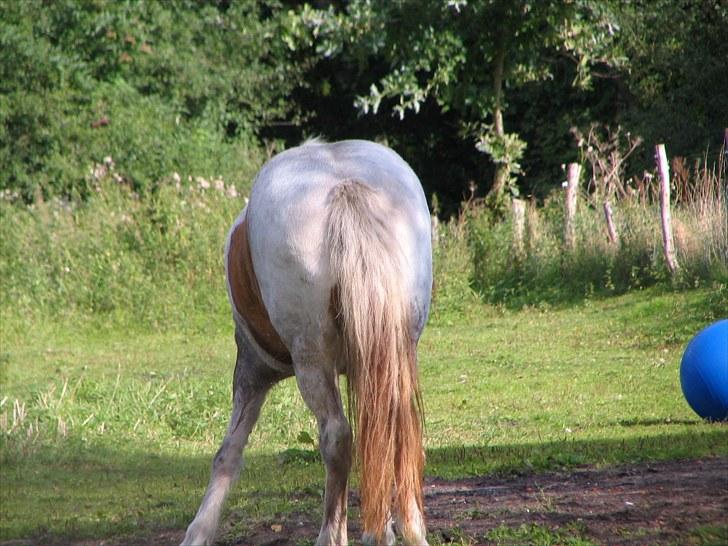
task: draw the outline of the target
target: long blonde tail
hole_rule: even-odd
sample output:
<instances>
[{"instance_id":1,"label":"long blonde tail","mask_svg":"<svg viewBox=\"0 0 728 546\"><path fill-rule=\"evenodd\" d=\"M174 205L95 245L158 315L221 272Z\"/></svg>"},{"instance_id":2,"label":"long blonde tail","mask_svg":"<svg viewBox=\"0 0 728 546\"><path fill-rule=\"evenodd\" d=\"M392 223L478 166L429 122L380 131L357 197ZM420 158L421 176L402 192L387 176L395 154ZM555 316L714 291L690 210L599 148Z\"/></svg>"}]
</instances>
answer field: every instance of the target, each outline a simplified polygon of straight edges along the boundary
<instances>
[{"instance_id":1,"label":"long blonde tail","mask_svg":"<svg viewBox=\"0 0 728 546\"><path fill-rule=\"evenodd\" d=\"M417 376L416 350L410 327L410 295L402 282L404 257L387 219L387 204L378 192L355 179L338 184L331 192L327 230L330 264L336 281L332 294L332 304L342 336L344 357L347 364L349 410L355 431L356 454L360 467L361 512L364 532L373 534L378 544L382 542L393 500L402 527L409 528L410 505L414 499L422 514L422 477L424 466L424 453L422 443L422 408Z\"/></svg>"}]
</instances>

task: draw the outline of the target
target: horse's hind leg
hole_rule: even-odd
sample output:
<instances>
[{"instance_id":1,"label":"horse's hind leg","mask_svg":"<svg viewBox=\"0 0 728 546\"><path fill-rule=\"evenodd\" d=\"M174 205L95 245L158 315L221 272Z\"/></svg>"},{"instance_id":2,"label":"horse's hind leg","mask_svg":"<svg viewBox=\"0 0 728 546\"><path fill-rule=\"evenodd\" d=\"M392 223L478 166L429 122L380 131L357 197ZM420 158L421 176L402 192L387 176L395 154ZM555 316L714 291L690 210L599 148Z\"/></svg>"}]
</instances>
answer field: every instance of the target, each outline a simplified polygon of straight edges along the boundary
<instances>
[{"instance_id":1,"label":"horse's hind leg","mask_svg":"<svg viewBox=\"0 0 728 546\"><path fill-rule=\"evenodd\" d=\"M229 426L222 444L213 460L211 477L205 494L196 516L188 528L182 546L209 545L213 543L224 501L230 488L238 477L242 461L242 451L246 445L249 434L258 418L261 406L270 387L282 378L281 374L266 366L257 356L240 334L236 331L236 340L238 347L233 389L233 409Z\"/></svg>"},{"instance_id":2,"label":"horse's hind leg","mask_svg":"<svg viewBox=\"0 0 728 546\"><path fill-rule=\"evenodd\" d=\"M403 507L398 506L395 508L397 528L402 537L403 543L408 546L425 546L428 544L426 538L426 529L423 515L415 499L411 498L407 506Z\"/></svg>"},{"instance_id":3,"label":"horse's hind leg","mask_svg":"<svg viewBox=\"0 0 728 546\"><path fill-rule=\"evenodd\" d=\"M347 482L351 464L352 432L344 413L338 386L338 377L335 367L317 354L294 354L294 365L296 369L296 377L302 397L317 419L321 454L326 467L326 480L324 504L324 517L316 546L339 546L347 544Z\"/></svg>"}]
</instances>

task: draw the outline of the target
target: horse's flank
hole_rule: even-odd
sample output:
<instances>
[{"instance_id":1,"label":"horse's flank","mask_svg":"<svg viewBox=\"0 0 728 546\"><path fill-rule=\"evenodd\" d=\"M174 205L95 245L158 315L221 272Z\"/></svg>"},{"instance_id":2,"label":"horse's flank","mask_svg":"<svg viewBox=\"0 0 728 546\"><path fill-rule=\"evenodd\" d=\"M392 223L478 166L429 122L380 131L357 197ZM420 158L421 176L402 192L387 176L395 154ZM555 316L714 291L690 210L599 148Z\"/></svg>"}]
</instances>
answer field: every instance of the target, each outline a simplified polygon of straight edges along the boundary
<instances>
[{"instance_id":1,"label":"horse's flank","mask_svg":"<svg viewBox=\"0 0 728 546\"><path fill-rule=\"evenodd\" d=\"M231 229L227 258L227 273L231 299L236 311L245 322L254 339L263 350L278 361L290 364L292 360L290 353L272 324L268 313L263 303L258 282L254 271L248 237L248 225L247 216Z\"/></svg>"}]
</instances>

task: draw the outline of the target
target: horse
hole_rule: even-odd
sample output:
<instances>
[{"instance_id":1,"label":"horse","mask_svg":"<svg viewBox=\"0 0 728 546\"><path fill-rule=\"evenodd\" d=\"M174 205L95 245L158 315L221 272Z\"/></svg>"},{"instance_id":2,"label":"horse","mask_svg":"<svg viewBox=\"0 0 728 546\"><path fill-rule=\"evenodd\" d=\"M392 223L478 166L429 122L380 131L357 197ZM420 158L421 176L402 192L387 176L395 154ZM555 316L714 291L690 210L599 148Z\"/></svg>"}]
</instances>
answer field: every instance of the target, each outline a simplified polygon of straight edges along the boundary
<instances>
[{"instance_id":1,"label":"horse","mask_svg":"<svg viewBox=\"0 0 728 546\"><path fill-rule=\"evenodd\" d=\"M227 288L233 316L237 354L233 382L233 410L223 442L213 459L210 481L198 511L187 530L182 545L212 544L226 495L239 474L243 451L269 389L283 379L294 376L303 399L317 420L320 451L326 470L323 519L316 545L347 545L348 476L354 459L359 467L363 543L393 545L398 531L406 545L426 546L422 485L424 466L422 399L418 381L417 344L428 316L432 286L431 221L423 188L410 166L392 149L369 141L351 140L329 143L314 139L272 157L256 175L248 202L228 233L225 250ZM338 382L340 374L347 376L348 412L344 410Z\"/></svg>"}]
</instances>

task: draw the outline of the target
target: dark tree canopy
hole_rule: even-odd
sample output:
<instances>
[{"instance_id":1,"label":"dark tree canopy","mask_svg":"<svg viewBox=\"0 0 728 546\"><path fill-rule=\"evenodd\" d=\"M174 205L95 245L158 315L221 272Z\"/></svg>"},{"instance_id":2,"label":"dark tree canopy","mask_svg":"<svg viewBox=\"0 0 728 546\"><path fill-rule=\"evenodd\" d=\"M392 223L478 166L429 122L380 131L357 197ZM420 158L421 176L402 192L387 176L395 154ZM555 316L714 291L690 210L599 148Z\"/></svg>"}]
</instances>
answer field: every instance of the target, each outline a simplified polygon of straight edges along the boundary
<instances>
[{"instance_id":1,"label":"dark tree canopy","mask_svg":"<svg viewBox=\"0 0 728 546\"><path fill-rule=\"evenodd\" d=\"M585 128L595 122L640 134L647 144L663 141L673 155L700 158L709 146L718 148L728 116L728 4L720 0L605 0L351 0L347 2L263 0L77 1L0 1L0 189L14 189L30 201L36 193L84 194L89 167L110 154L129 183L142 192L169 173L232 175L243 151L267 142L269 149L279 149L282 141L291 146L312 133L331 138L365 137L384 141L398 149L420 174L428 193L437 193L447 210L453 210L474 182L480 193L500 197L512 191L543 196L562 181L561 165L578 157L571 127ZM649 146L631 156L630 170L651 166Z\"/></svg>"}]
</instances>

